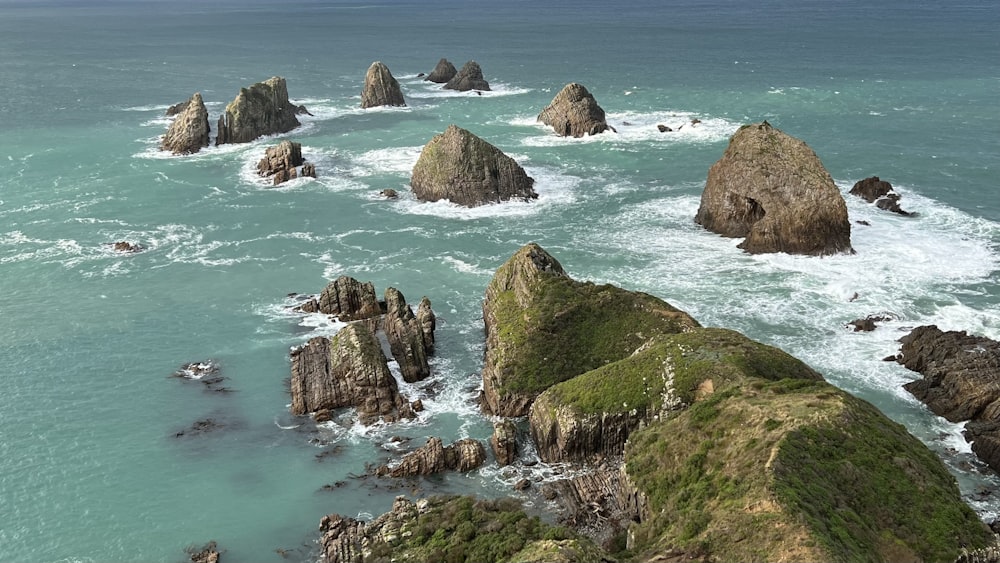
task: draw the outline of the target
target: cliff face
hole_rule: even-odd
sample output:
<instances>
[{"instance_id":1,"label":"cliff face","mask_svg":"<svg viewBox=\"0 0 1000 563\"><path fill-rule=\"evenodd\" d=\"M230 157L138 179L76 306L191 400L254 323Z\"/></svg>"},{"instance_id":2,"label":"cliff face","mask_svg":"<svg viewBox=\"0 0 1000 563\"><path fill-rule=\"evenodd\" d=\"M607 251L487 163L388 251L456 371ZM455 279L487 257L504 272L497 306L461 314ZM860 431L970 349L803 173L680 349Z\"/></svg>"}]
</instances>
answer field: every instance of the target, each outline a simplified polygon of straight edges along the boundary
<instances>
[{"instance_id":1,"label":"cliff face","mask_svg":"<svg viewBox=\"0 0 1000 563\"><path fill-rule=\"evenodd\" d=\"M249 142L261 136L288 132L301 124L295 116L301 110L289 102L286 81L280 77L272 77L266 81L254 84L248 88L243 88L234 100L228 104L218 121L216 145Z\"/></svg>"},{"instance_id":2,"label":"cliff face","mask_svg":"<svg viewBox=\"0 0 1000 563\"><path fill-rule=\"evenodd\" d=\"M594 135L608 130L605 113L593 96L584 86L577 83L572 83L565 86L554 98L550 104L537 116L537 121L550 125L559 136L581 137L585 135Z\"/></svg>"},{"instance_id":3,"label":"cliff face","mask_svg":"<svg viewBox=\"0 0 1000 563\"><path fill-rule=\"evenodd\" d=\"M178 105L180 109L173 115L176 115L167 132L161 140L160 150L169 151L178 155L196 153L202 148L209 145L210 128L207 111L200 93L195 93L188 101Z\"/></svg>"},{"instance_id":4,"label":"cliff face","mask_svg":"<svg viewBox=\"0 0 1000 563\"><path fill-rule=\"evenodd\" d=\"M675 333L698 326L694 319L663 301L647 294L627 291L610 285L596 285L572 280L553 257L535 243L521 249L499 269L487 287L483 308L486 333L486 355L483 373L483 408L487 413L503 416L525 416L534 398L552 385L629 356L645 342L656 335Z\"/></svg>"},{"instance_id":5,"label":"cliff face","mask_svg":"<svg viewBox=\"0 0 1000 563\"><path fill-rule=\"evenodd\" d=\"M367 71L363 89L361 107L366 108L381 106L406 106L398 81L393 76L386 65L380 62L374 62Z\"/></svg>"},{"instance_id":6,"label":"cliff face","mask_svg":"<svg viewBox=\"0 0 1000 563\"><path fill-rule=\"evenodd\" d=\"M423 149L411 175L411 187L415 196L421 201L436 201L444 199L469 207L515 199L530 200L538 197L532 188L534 182L517 162L492 145L464 129L451 125L443 133L432 138Z\"/></svg>"},{"instance_id":7,"label":"cliff face","mask_svg":"<svg viewBox=\"0 0 1000 563\"><path fill-rule=\"evenodd\" d=\"M739 247L751 253L785 252L791 254L822 255L853 252L850 241L851 229L845 201L816 154L804 143L765 123L744 126L733 135L723 157L711 167L695 221L709 230L727 237L746 237Z\"/></svg>"}]
</instances>

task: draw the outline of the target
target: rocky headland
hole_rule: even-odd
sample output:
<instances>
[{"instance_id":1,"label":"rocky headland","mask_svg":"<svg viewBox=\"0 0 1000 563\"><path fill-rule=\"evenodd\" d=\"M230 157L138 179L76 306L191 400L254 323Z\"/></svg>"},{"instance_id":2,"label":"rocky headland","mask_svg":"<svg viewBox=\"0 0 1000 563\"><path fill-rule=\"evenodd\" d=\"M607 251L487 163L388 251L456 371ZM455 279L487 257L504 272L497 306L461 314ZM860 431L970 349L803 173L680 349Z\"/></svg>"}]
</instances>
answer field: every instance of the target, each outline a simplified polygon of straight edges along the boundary
<instances>
[{"instance_id":1,"label":"rocky headland","mask_svg":"<svg viewBox=\"0 0 1000 563\"><path fill-rule=\"evenodd\" d=\"M367 72L361 97L361 107L366 109L381 106L406 106L398 81L393 76L387 66L379 61L372 63Z\"/></svg>"},{"instance_id":2,"label":"rocky headland","mask_svg":"<svg viewBox=\"0 0 1000 563\"><path fill-rule=\"evenodd\" d=\"M803 142L782 132L765 122L741 127L732 137L721 159L711 166L695 221L709 230L727 237L745 237L739 247L752 254L780 252L792 254L825 255L854 252L850 242L851 228L844 200L830 175L814 152Z\"/></svg>"},{"instance_id":3,"label":"rocky headland","mask_svg":"<svg viewBox=\"0 0 1000 563\"><path fill-rule=\"evenodd\" d=\"M420 201L436 201L444 199L463 206L470 207L516 199L529 200L538 198L533 188L534 181L516 161L491 144L464 129L451 124L445 132L434 137L423 148L411 176L411 190Z\"/></svg>"},{"instance_id":4,"label":"rocky headland","mask_svg":"<svg viewBox=\"0 0 1000 563\"><path fill-rule=\"evenodd\" d=\"M576 83L570 83L563 88L553 99L551 103L538 115L537 121L551 126L556 133L561 136L583 137L585 135L593 135L601 133L609 129L606 119L605 112L598 104L594 97L583 85Z\"/></svg>"},{"instance_id":5,"label":"rocky headland","mask_svg":"<svg viewBox=\"0 0 1000 563\"><path fill-rule=\"evenodd\" d=\"M242 88L236 98L226 106L225 110L218 120L216 145L250 142L262 136L289 132L300 125L296 115L307 112L304 107L294 105L289 100L286 82L284 78L276 76L246 88Z\"/></svg>"},{"instance_id":6,"label":"rocky headland","mask_svg":"<svg viewBox=\"0 0 1000 563\"><path fill-rule=\"evenodd\" d=\"M177 155L197 153L202 148L208 146L210 141L210 127L207 110L200 93L195 93L188 101L171 107L167 110L167 115L173 115L174 119L161 141L160 149Z\"/></svg>"}]
</instances>

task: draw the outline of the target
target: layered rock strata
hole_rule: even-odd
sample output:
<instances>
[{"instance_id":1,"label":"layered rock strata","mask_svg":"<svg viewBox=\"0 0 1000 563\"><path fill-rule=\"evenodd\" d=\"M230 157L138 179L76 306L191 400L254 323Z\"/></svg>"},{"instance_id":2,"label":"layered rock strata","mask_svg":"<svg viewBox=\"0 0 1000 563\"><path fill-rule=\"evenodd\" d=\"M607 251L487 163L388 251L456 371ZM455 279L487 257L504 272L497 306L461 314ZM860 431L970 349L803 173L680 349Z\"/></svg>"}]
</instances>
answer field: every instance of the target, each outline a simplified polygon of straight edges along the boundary
<instances>
[{"instance_id":1,"label":"layered rock strata","mask_svg":"<svg viewBox=\"0 0 1000 563\"><path fill-rule=\"evenodd\" d=\"M411 188L415 196L421 201L436 201L444 199L463 206L472 207L514 199L527 200L538 198L533 188L534 181L515 160L504 154L501 150L464 129L451 124L445 132L432 138L422 150L411 176Z\"/></svg>"},{"instance_id":2,"label":"layered rock strata","mask_svg":"<svg viewBox=\"0 0 1000 563\"><path fill-rule=\"evenodd\" d=\"M370 282L361 282L349 276L340 276L325 287L317 298L311 299L299 307L304 312L318 312L329 315L335 316L340 320L346 322L380 316L385 311L376 296L374 285Z\"/></svg>"},{"instance_id":3,"label":"layered rock strata","mask_svg":"<svg viewBox=\"0 0 1000 563\"><path fill-rule=\"evenodd\" d=\"M216 145L250 142L261 136L288 132L301 125L295 115L306 112L304 107L292 105L289 100L285 78L273 77L267 80L242 89L234 100L228 104L218 121Z\"/></svg>"},{"instance_id":4,"label":"layered rock strata","mask_svg":"<svg viewBox=\"0 0 1000 563\"><path fill-rule=\"evenodd\" d=\"M514 422L509 419L505 419L494 423L494 431L490 439L490 444L498 465L503 466L507 466L513 464L517 458L517 431Z\"/></svg>"},{"instance_id":5,"label":"layered rock strata","mask_svg":"<svg viewBox=\"0 0 1000 563\"><path fill-rule=\"evenodd\" d=\"M423 80L443 84L448 82L454 78L458 71L453 64L443 57L439 61L431 73L427 75Z\"/></svg>"},{"instance_id":6,"label":"layered rock strata","mask_svg":"<svg viewBox=\"0 0 1000 563\"><path fill-rule=\"evenodd\" d=\"M410 404L398 391L398 385L390 370L378 341L369 329L359 324L349 324L331 338L321 337L312 338L306 345L291 351L292 364L290 386L292 399L291 412L296 415L346 407L355 407L360 421L366 425L380 420L388 422L414 417Z\"/></svg>"},{"instance_id":7,"label":"layered rock strata","mask_svg":"<svg viewBox=\"0 0 1000 563\"><path fill-rule=\"evenodd\" d=\"M210 129L208 114L200 93L195 93L187 102L183 103L182 109L178 110L170 126L161 141L160 149L171 152L176 155L192 154L209 145Z\"/></svg>"},{"instance_id":8,"label":"layered rock strata","mask_svg":"<svg viewBox=\"0 0 1000 563\"><path fill-rule=\"evenodd\" d=\"M305 161L302 155L301 143L285 140L275 146L266 149L264 158L259 161L257 166L258 176L273 178L273 185L277 185L298 177L315 177L315 167Z\"/></svg>"},{"instance_id":9,"label":"layered rock strata","mask_svg":"<svg viewBox=\"0 0 1000 563\"><path fill-rule=\"evenodd\" d=\"M695 221L709 230L727 237L745 237L739 247L752 254L782 252L791 254L824 255L853 252L850 240L851 229L845 202L832 178L814 152L803 142L780 131L765 122L743 126L733 135L723 156L710 169Z\"/></svg>"},{"instance_id":10,"label":"layered rock strata","mask_svg":"<svg viewBox=\"0 0 1000 563\"><path fill-rule=\"evenodd\" d=\"M429 343L425 342L426 335L423 322L416 316L399 291L390 287L385 292L386 313L382 319L381 326L388 340L393 357L397 361L403 380L410 383L422 380L430 375L430 368L428 362L428 354L433 348L433 340Z\"/></svg>"},{"instance_id":11,"label":"layered rock strata","mask_svg":"<svg viewBox=\"0 0 1000 563\"><path fill-rule=\"evenodd\" d=\"M627 357L653 336L680 332L699 326L694 319L663 301L648 294L628 291L609 285L596 285L571 279L557 260L535 243L524 246L499 268L487 287L483 307L486 341L482 408L487 414L509 417L526 416L533 400L552 385Z\"/></svg>"},{"instance_id":12,"label":"layered rock strata","mask_svg":"<svg viewBox=\"0 0 1000 563\"><path fill-rule=\"evenodd\" d=\"M450 471L456 471L465 472L480 467L486 460L486 450L482 443L470 438L462 439L448 446L444 446L440 438L431 437L424 446L404 456L396 466L381 466L375 470L376 475L398 478L402 477L425 476Z\"/></svg>"},{"instance_id":13,"label":"layered rock strata","mask_svg":"<svg viewBox=\"0 0 1000 563\"><path fill-rule=\"evenodd\" d=\"M464 91L476 90L481 91L490 91L489 83L484 78L480 65L474 61L468 61L444 86L445 89Z\"/></svg>"},{"instance_id":14,"label":"layered rock strata","mask_svg":"<svg viewBox=\"0 0 1000 563\"><path fill-rule=\"evenodd\" d=\"M902 344L897 361L909 369L923 374L922 379L908 383L903 386L933 412L952 422L966 422L965 438L972 443L972 451L993 469L1000 472L1000 342L984 337L970 335L963 331L942 331L933 325L918 327L899 340Z\"/></svg>"},{"instance_id":15,"label":"layered rock strata","mask_svg":"<svg viewBox=\"0 0 1000 563\"><path fill-rule=\"evenodd\" d=\"M593 96L582 84L572 83L567 85L555 96L550 104L538 115L536 120L552 127L559 136L581 137L585 135L593 135L601 133L609 129L606 119L605 112L598 104Z\"/></svg>"},{"instance_id":16,"label":"layered rock strata","mask_svg":"<svg viewBox=\"0 0 1000 563\"><path fill-rule=\"evenodd\" d=\"M398 81L393 76L386 65L379 61L375 61L367 71L361 96L361 108L368 108L382 106L406 106Z\"/></svg>"}]
</instances>

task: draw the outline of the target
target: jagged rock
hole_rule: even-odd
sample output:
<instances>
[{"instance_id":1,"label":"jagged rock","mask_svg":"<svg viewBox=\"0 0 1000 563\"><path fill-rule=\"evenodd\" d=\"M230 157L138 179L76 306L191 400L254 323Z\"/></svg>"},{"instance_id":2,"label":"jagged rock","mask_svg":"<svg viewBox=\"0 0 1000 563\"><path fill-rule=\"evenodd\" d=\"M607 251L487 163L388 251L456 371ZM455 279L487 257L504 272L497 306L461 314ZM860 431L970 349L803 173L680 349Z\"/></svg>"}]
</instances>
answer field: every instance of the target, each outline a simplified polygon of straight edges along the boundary
<instances>
[{"instance_id":1,"label":"jagged rock","mask_svg":"<svg viewBox=\"0 0 1000 563\"><path fill-rule=\"evenodd\" d=\"M455 66L445 58L441 58L432 72L424 78L425 81L429 81L437 83L447 83L455 77L457 73Z\"/></svg>"},{"instance_id":2,"label":"jagged rock","mask_svg":"<svg viewBox=\"0 0 1000 563\"><path fill-rule=\"evenodd\" d=\"M499 466L507 466L513 464L517 458L517 433L515 424L509 419L505 419L494 423L494 431L490 439L490 445Z\"/></svg>"},{"instance_id":3,"label":"jagged rock","mask_svg":"<svg viewBox=\"0 0 1000 563\"><path fill-rule=\"evenodd\" d=\"M425 476L451 470L463 472L479 467L485 462L486 456L485 448L481 442L470 438L462 439L444 448L440 438L430 437L425 445L403 457L399 464L394 467L381 466L375 470L377 475L395 477Z\"/></svg>"},{"instance_id":4,"label":"jagged rock","mask_svg":"<svg viewBox=\"0 0 1000 563\"><path fill-rule=\"evenodd\" d=\"M785 134L765 121L759 124L742 126L732 137L723 157L711 167L695 221L709 230L727 237L746 237L739 247L750 253L784 252L791 254L822 255L853 252L850 241L851 228L845 203L833 180L813 151L803 142Z\"/></svg>"},{"instance_id":5,"label":"jagged rock","mask_svg":"<svg viewBox=\"0 0 1000 563\"><path fill-rule=\"evenodd\" d=\"M362 95L361 108L367 108L382 106L406 106L398 81L392 75L387 66L378 60L371 65L366 74Z\"/></svg>"},{"instance_id":6,"label":"jagged rock","mask_svg":"<svg viewBox=\"0 0 1000 563\"><path fill-rule=\"evenodd\" d=\"M469 61L445 84L444 88L453 90L464 91L474 90L485 91L490 91L490 87L488 83L484 78L479 64L474 61Z\"/></svg>"},{"instance_id":7,"label":"jagged rock","mask_svg":"<svg viewBox=\"0 0 1000 563\"><path fill-rule=\"evenodd\" d=\"M889 182L882 180L877 176L873 176L859 181L850 189L850 194L859 196L869 203L874 203L881 209L908 216L912 213L904 211L900 208L899 203L900 196L894 191L892 186Z\"/></svg>"},{"instance_id":8,"label":"jagged rock","mask_svg":"<svg viewBox=\"0 0 1000 563\"><path fill-rule=\"evenodd\" d=\"M428 364L428 346L425 342L425 335L422 322L413 313L402 294L394 288L389 287L385 293L386 312L382 322L382 328L386 335L393 355L398 364L404 381L411 383L425 379L430 373L430 368Z\"/></svg>"},{"instance_id":9,"label":"jagged rock","mask_svg":"<svg viewBox=\"0 0 1000 563\"><path fill-rule=\"evenodd\" d=\"M536 120L552 127L559 136L581 137L585 135L594 135L609 130L604 111L597 103L593 96L584 86L577 83L569 83L554 98L550 104L539 114Z\"/></svg>"},{"instance_id":10,"label":"jagged rock","mask_svg":"<svg viewBox=\"0 0 1000 563\"><path fill-rule=\"evenodd\" d=\"M1000 470L1000 342L984 337L970 335L963 331L942 331L933 325L918 327L900 340L902 347L896 360L909 369L924 374L922 379L908 383L904 387L933 412L953 422L966 422L965 438L972 443L973 452L995 470Z\"/></svg>"},{"instance_id":11,"label":"jagged rock","mask_svg":"<svg viewBox=\"0 0 1000 563\"><path fill-rule=\"evenodd\" d=\"M273 77L266 81L254 84L248 88L243 88L234 100L228 104L225 110L218 120L216 145L250 142L261 136L288 132L301 124L295 116L305 109L289 102L285 78Z\"/></svg>"},{"instance_id":12,"label":"jagged rock","mask_svg":"<svg viewBox=\"0 0 1000 563\"><path fill-rule=\"evenodd\" d=\"M436 324L436 316L432 310L430 300L425 296L419 301L416 317L423 333L425 348L428 354L433 353L434 347Z\"/></svg>"},{"instance_id":13,"label":"jagged rock","mask_svg":"<svg viewBox=\"0 0 1000 563\"><path fill-rule=\"evenodd\" d=\"M864 318L859 318L848 323L849 326L853 326L854 333L861 331L868 332L872 331L878 327L876 323L894 320L898 317L891 314L881 314L877 315L869 315Z\"/></svg>"},{"instance_id":14,"label":"jagged rock","mask_svg":"<svg viewBox=\"0 0 1000 563\"><path fill-rule=\"evenodd\" d=\"M374 285L370 282L361 282L349 276L340 276L326 286L317 299L311 299L299 307L304 312L317 312L335 316L340 320L345 322L376 317L384 312L375 294Z\"/></svg>"},{"instance_id":15,"label":"jagged rock","mask_svg":"<svg viewBox=\"0 0 1000 563\"><path fill-rule=\"evenodd\" d=\"M422 201L435 201L446 199L460 205L471 207L513 199L530 200L538 197L532 188L534 181L517 162L492 145L466 130L451 124L445 132L432 138L423 149L411 175L411 187L415 196Z\"/></svg>"},{"instance_id":16,"label":"jagged rock","mask_svg":"<svg viewBox=\"0 0 1000 563\"><path fill-rule=\"evenodd\" d=\"M538 245L531 243L517 251L496 273L487 287L483 307L486 341L485 363L482 374L484 386L482 408L486 413L506 417L525 416L534 398L550 386L630 355L649 339L659 334L674 333L700 326L694 319L656 297L611 286L573 281L565 272L559 262Z\"/></svg>"},{"instance_id":17,"label":"jagged rock","mask_svg":"<svg viewBox=\"0 0 1000 563\"><path fill-rule=\"evenodd\" d=\"M300 143L285 140L277 145L266 149L265 157L258 162L257 169L259 177L273 177L273 185L278 185L288 180L299 176L298 168L302 167L301 176L305 177L310 176L315 178L315 167L311 164L305 162L302 156Z\"/></svg>"},{"instance_id":18,"label":"jagged rock","mask_svg":"<svg viewBox=\"0 0 1000 563\"><path fill-rule=\"evenodd\" d=\"M393 189L383 189L378 194L387 199L397 199L399 196L397 191Z\"/></svg>"},{"instance_id":19,"label":"jagged rock","mask_svg":"<svg viewBox=\"0 0 1000 563\"><path fill-rule=\"evenodd\" d=\"M169 151L176 155L197 153L202 147L208 146L210 129L208 114L200 93L195 93L190 100L184 104L184 108L177 113L166 133L161 140L160 150Z\"/></svg>"},{"instance_id":20,"label":"jagged rock","mask_svg":"<svg viewBox=\"0 0 1000 563\"><path fill-rule=\"evenodd\" d=\"M114 251L122 253L127 253L129 254L141 252L145 248L141 245L136 243L132 243L127 241L115 241L117 242L111 243L111 245Z\"/></svg>"},{"instance_id":21,"label":"jagged rock","mask_svg":"<svg viewBox=\"0 0 1000 563\"><path fill-rule=\"evenodd\" d=\"M164 115L167 117L171 117L177 115L187 109L188 106L191 100L189 99L182 102L177 103L170 106L166 109Z\"/></svg>"},{"instance_id":22,"label":"jagged rock","mask_svg":"<svg viewBox=\"0 0 1000 563\"><path fill-rule=\"evenodd\" d=\"M220 553L216 541L211 541L199 548L192 547L185 550L189 556L191 562L196 563L220 563Z\"/></svg>"},{"instance_id":23,"label":"jagged rock","mask_svg":"<svg viewBox=\"0 0 1000 563\"><path fill-rule=\"evenodd\" d=\"M418 413L424 411L424 406L421 399L417 399L411 403L411 408L414 413Z\"/></svg>"},{"instance_id":24,"label":"jagged rock","mask_svg":"<svg viewBox=\"0 0 1000 563\"><path fill-rule=\"evenodd\" d=\"M658 131L662 133L665 132L673 132L673 129L668 126L662 124L658 124L657 127Z\"/></svg>"},{"instance_id":25,"label":"jagged rock","mask_svg":"<svg viewBox=\"0 0 1000 563\"><path fill-rule=\"evenodd\" d=\"M322 563L373 563L385 561L508 561L522 563L602 563L607 561L600 550L589 540L571 532L551 526L525 514L520 503L511 499L477 500L470 497L434 497L413 502L403 497L397 497L390 511L367 523L335 514L324 517L320 523ZM433 536L441 540L428 541Z\"/></svg>"},{"instance_id":26,"label":"jagged rock","mask_svg":"<svg viewBox=\"0 0 1000 563\"><path fill-rule=\"evenodd\" d=\"M326 409L333 409L354 406L362 424L370 424L379 420L393 422L403 418L414 418L413 413L407 400L399 394L397 382L389 370L386 359L376 338L368 328L352 322L331 338L315 337L305 345L291 352L292 365L290 386L292 399L291 411L295 416Z\"/></svg>"},{"instance_id":27,"label":"jagged rock","mask_svg":"<svg viewBox=\"0 0 1000 563\"><path fill-rule=\"evenodd\" d=\"M531 482L528 478L523 478L515 483L512 488L517 491L525 491L531 487Z\"/></svg>"}]
</instances>

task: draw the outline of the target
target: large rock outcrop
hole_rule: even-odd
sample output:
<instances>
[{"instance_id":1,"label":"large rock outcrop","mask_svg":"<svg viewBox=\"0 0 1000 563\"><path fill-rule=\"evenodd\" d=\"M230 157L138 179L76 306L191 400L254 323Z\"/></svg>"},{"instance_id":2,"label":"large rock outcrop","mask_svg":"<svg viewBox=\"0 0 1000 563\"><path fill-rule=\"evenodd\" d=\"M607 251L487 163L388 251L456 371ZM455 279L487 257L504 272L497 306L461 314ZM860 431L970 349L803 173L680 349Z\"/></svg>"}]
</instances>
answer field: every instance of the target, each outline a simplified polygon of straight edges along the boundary
<instances>
[{"instance_id":1,"label":"large rock outcrop","mask_svg":"<svg viewBox=\"0 0 1000 563\"><path fill-rule=\"evenodd\" d=\"M933 325L918 327L899 340L902 344L897 361L909 369L924 374L922 379L908 383L904 387L933 412L952 422L966 422L965 438L972 443L972 451L993 469L1000 472L1000 342L984 337L970 335L963 331L942 331Z\"/></svg>"},{"instance_id":2,"label":"large rock outcrop","mask_svg":"<svg viewBox=\"0 0 1000 563\"><path fill-rule=\"evenodd\" d=\"M552 127L559 136L581 137L585 135L593 135L601 133L609 129L606 119L605 112L598 104L593 96L583 85L576 83L570 83L563 88L553 99L551 103L538 115L536 120Z\"/></svg>"},{"instance_id":3,"label":"large rock outcrop","mask_svg":"<svg viewBox=\"0 0 1000 563\"><path fill-rule=\"evenodd\" d=\"M654 336L681 332L699 326L693 318L656 297L611 286L580 282L571 279L557 260L535 243L524 246L499 268L487 287L483 307L486 336L486 355L483 371L483 410L490 414L510 417L527 415L531 402L541 393L553 385L629 356Z\"/></svg>"},{"instance_id":4,"label":"large rock outcrop","mask_svg":"<svg viewBox=\"0 0 1000 563\"><path fill-rule=\"evenodd\" d=\"M589 540L564 529L544 523L537 516L529 517L518 502L511 499L477 500L470 497L435 497L413 501L397 496L390 511L367 523L335 514L323 517L320 524L321 561L325 563L380 563L386 561L445 561L543 563L602 563L607 560L601 550Z\"/></svg>"},{"instance_id":5,"label":"large rock outcrop","mask_svg":"<svg viewBox=\"0 0 1000 563\"><path fill-rule=\"evenodd\" d=\"M289 100L285 78L273 77L265 81L257 83L247 88L242 88L236 98L228 104L218 121L216 145L250 142L261 136L288 132L301 125L296 116L305 109L294 105Z\"/></svg>"},{"instance_id":6,"label":"large rock outcrop","mask_svg":"<svg viewBox=\"0 0 1000 563\"><path fill-rule=\"evenodd\" d=\"M398 392L398 384L390 371L379 343L370 330L361 324L353 323L347 325L331 338L316 337L291 353L292 364L290 386L292 400L291 413L297 415L354 406L360 421L365 425L379 421L392 422L405 418L414 418L409 402Z\"/></svg>"},{"instance_id":7,"label":"large rock outcrop","mask_svg":"<svg viewBox=\"0 0 1000 563\"><path fill-rule=\"evenodd\" d=\"M899 204L900 195L894 191L892 186L889 182L882 180L877 176L873 176L856 182L849 193L860 197L869 203L875 203L878 208L906 216L912 215L912 213L902 210Z\"/></svg>"},{"instance_id":8,"label":"large rock outcrop","mask_svg":"<svg viewBox=\"0 0 1000 563\"><path fill-rule=\"evenodd\" d=\"M517 434L517 430L513 421L509 419L504 419L494 423L494 431L490 439L490 444L498 465L503 466L511 465L516 461L518 453Z\"/></svg>"},{"instance_id":9,"label":"large rock outcrop","mask_svg":"<svg viewBox=\"0 0 1000 563\"><path fill-rule=\"evenodd\" d=\"M161 140L160 150L169 151L176 155L196 153L202 148L209 145L210 128L207 111L200 93L195 93L176 114L168 130Z\"/></svg>"},{"instance_id":10,"label":"large rock outcrop","mask_svg":"<svg viewBox=\"0 0 1000 563\"><path fill-rule=\"evenodd\" d=\"M345 322L380 316L384 311L376 296L374 285L370 282L361 282L349 276L340 276L325 287L317 298L310 299L300 306L301 311L310 313L317 312L334 316Z\"/></svg>"},{"instance_id":11,"label":"large rock outcrop","mask_svg":"<svg viewBox=\"0 0 1000 563\"><path fill-rule=\"evenodd\" d=\"M361 108L368 108L380 106L406 106L398 81L393 76L386 65L379 61L375 61L367 71L361 96Z\"/></svg>"},{"instance_id":12,"label":"large rock outcrop","mask_svg":"<svg viewBox=\"0 0 1000 563\"><path fill-rule=\"evenodd\" d=\"M377 475L398 478L402 477L425 476L450 471L466 472L479 467L486 461L486 450L482 443L470 438L460 440L446 447L440 438L430 437L425 445L408 454L395 466L381 466L375 470Z\"/></svg>"},{"instance_id":13,"label":"large rock outcrop","mask_svg":"<svg viewBox=\"0 0 1000 563\"><path fill-rule=\"evenodd\" d=\"M445 84L444 88L453 90L462 91L478 90L479 91L490 91L490 86L483 76L482 69L478 63L470 60Z\"/></svg>"},{"instance_id":14,"label":"large rock outcrop","mask_svg":"<svg viewBox=\"0 0 1000 563\"><path fill-rule=\"evenodd\" d=\"M423 323L415 315L403 296L397 289L390 287L385 292L386 313L382 319L381 325L389 343L392 355L397 362L404 381L413 383L424 379L431 374L427 356L433 348L433 342L427 342Z\"/></svg>"},{"instance_id":15,"label":"large rock outcrop","mask_svg":"<svg viewBox=\"0 0 1000 563\"><path fill-rule=\"evenodd\" d=\"M501 150L464 129L451 124L444 133L435 136L425 145L413 170L411 178L411 188L415 196L421 201L436 201L445 199L457 204L470 207L516 199L527 200L538 198L532 186L534 181L515 160L504 154Z\"/></svg>"},{"instance_id":16,"label":"large rock outcrop","mask_svg":"<svg viewBox=\"0 0 1000 563\"><path fill-rule=\"evenodd\" d=\"M455 66L445 58L441 58L431 73L427 75L423 80L443 84L448 82L454 78L457 73Z\"/></svg>"},{"instance_id":17,"label":"large rock outcrop","mask_svg":"<svg viewBox=\"0 0 1000 563\"><path fill-rule=\"evenodd\" d=\"M300 143L285 140L275 146L268 147L265 152L265 156L258 162L257 169L259 176L272 178L274 186L298 177L315 177L315 167L305 161L302 155L302 148Z\"/></svg>"},{"instance_id":18,"label":"large rock outcrop","mask_svg":"<svg viewBox=\"0 0 1000 563\"><path fill-rule=\"evenodd\" d=\"M695 221L709 230L727 237L746 237L739 247L750 253L782 252L791 254L822 255L853 252L850 240L851 228L844 200L830 175L814 152L803 142L784 133L765 122L743 126L733 135L723 156L710 169Z\"/></svg>"}]
</instances>

